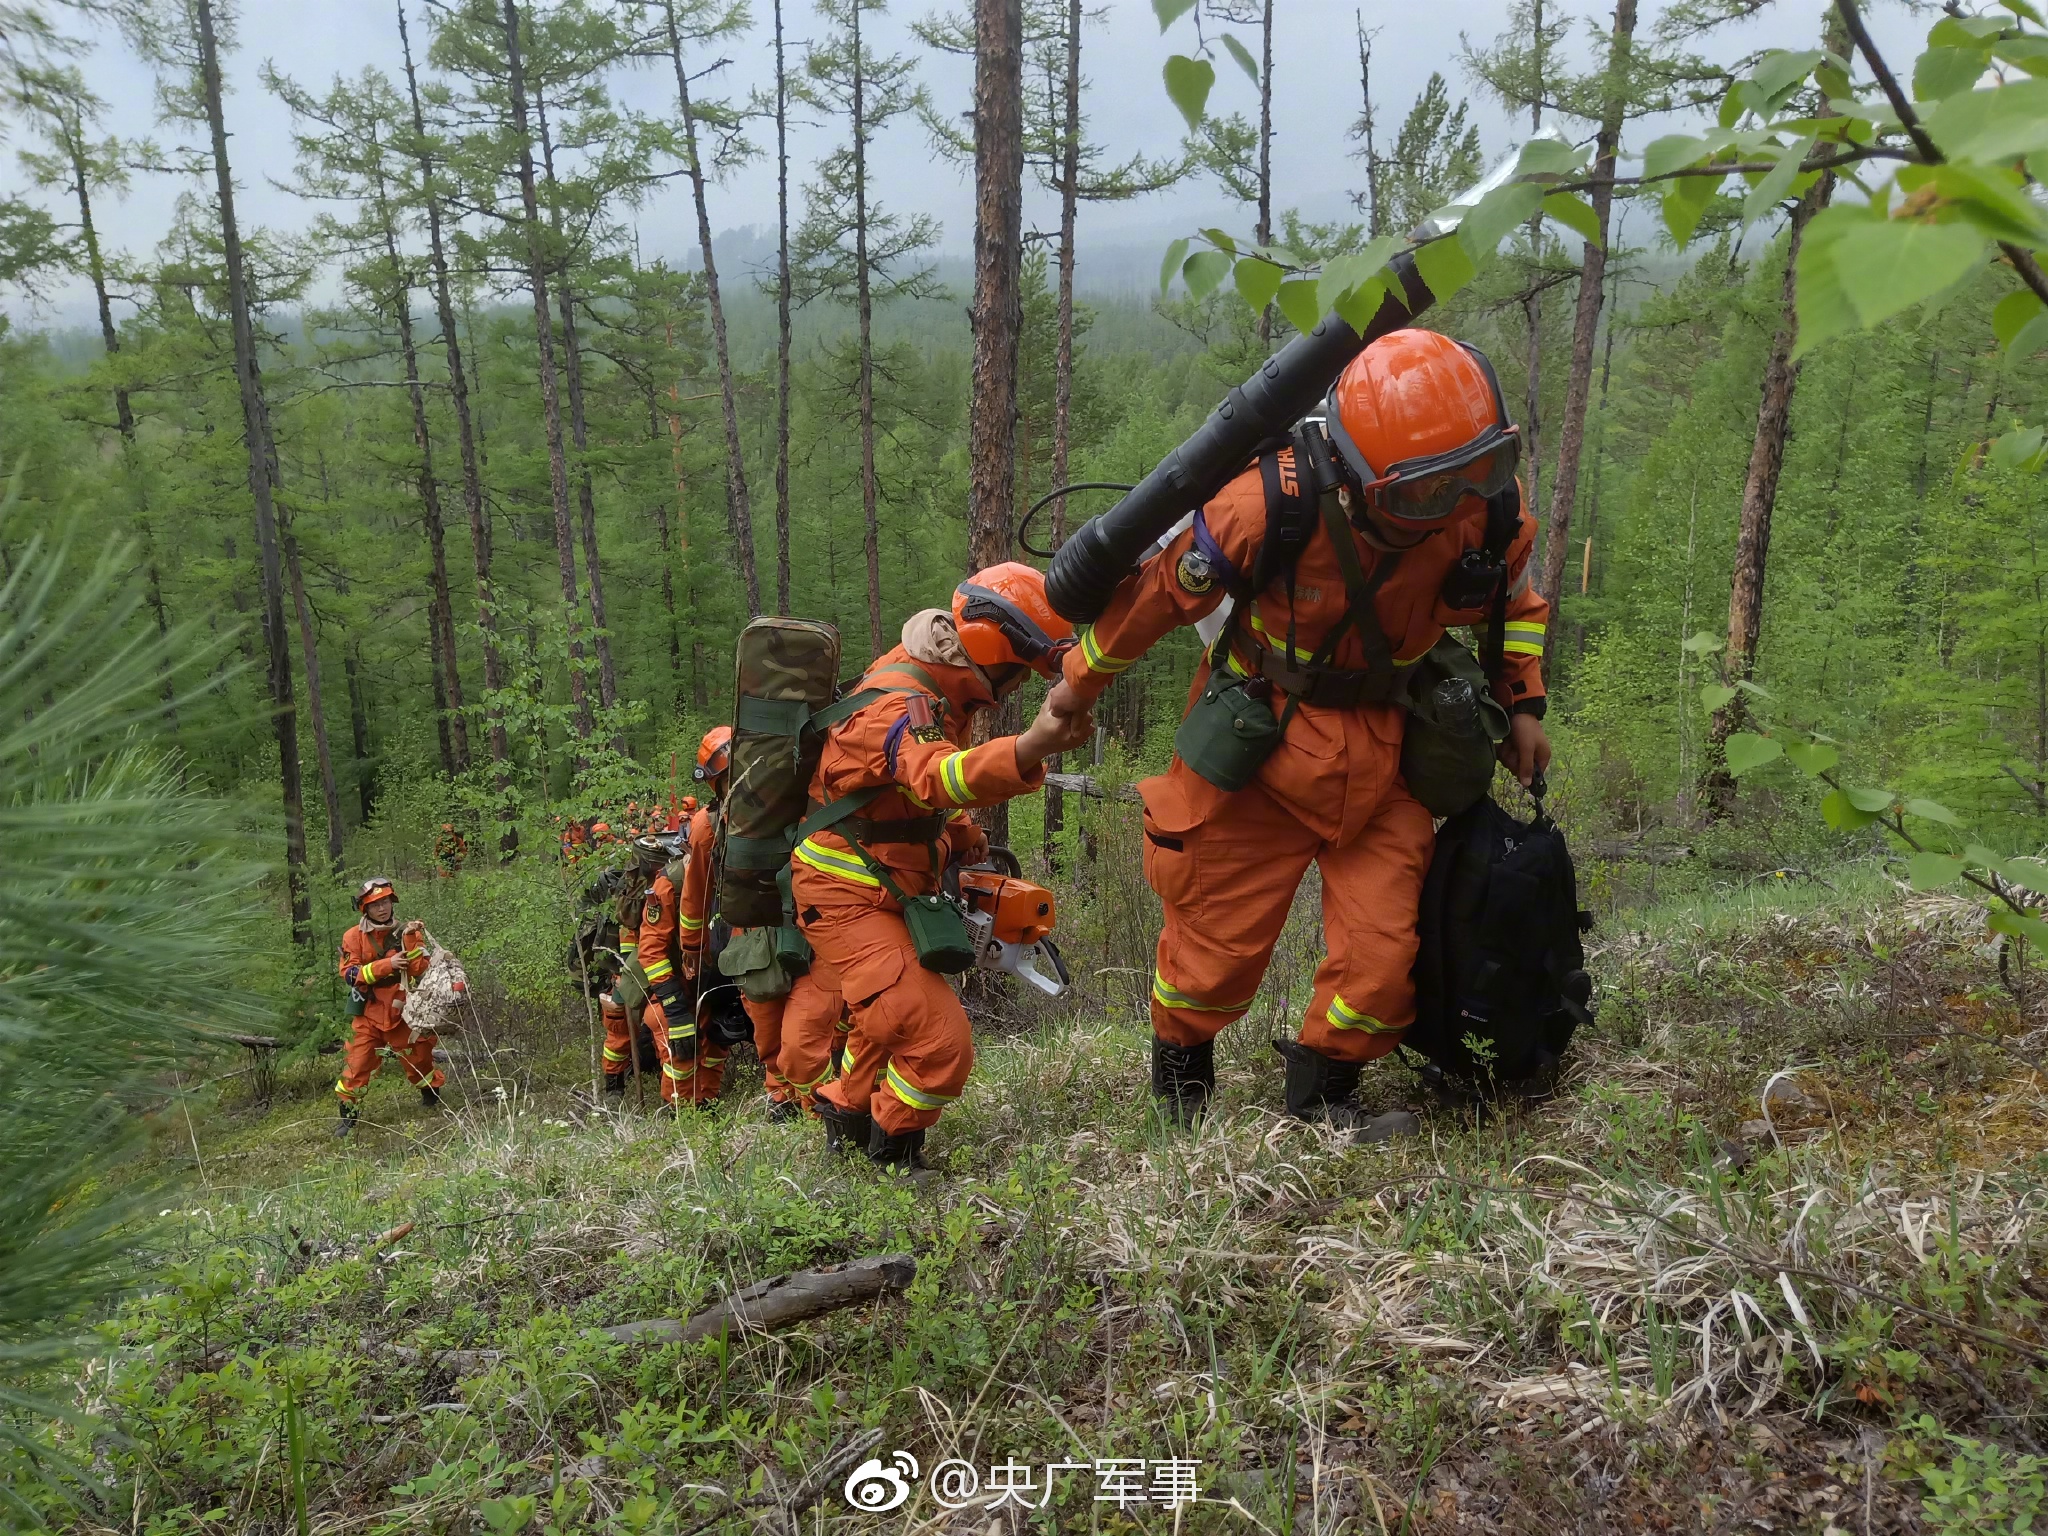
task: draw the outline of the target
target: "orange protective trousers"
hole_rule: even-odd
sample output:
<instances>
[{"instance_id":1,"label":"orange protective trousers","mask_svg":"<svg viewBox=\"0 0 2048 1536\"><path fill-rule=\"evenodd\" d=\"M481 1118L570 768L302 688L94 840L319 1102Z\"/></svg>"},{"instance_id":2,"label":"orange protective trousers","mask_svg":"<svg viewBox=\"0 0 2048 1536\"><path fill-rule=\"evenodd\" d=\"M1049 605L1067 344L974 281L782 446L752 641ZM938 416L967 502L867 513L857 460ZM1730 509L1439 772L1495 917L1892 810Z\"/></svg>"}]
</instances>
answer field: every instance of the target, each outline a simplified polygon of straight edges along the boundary
<instances>
[{"instance_id":1,"label":"orange protective trousers","mask_svg":"<svg viewBox=\"0 0 2048 1536\"><path fill-rule=\"evenodd\" d=\"M399 1061L408 1079L415 1086L443 1087L446 1075L435 1066L432 1056L438 1037L429 1033L415 1034L402 1021L388 1024L377 1022L366 1014L352 1020L352 1036L347 1048L343 1072L336 1086L337 1097L350 1104L358 1100L381 1066L384 1053Z\"/></svg>"},{"instance_id":2,"label":"orange protective trousers","mask_svg":"<svg viewBox=\"0 0 2048 1536\"><path fill-rule=\"evenodd\" d=\"M835 971L815 958L811 969L798 978L786 998L768 1001L746 1000L744 1007L754 1026L755 1049L762 1063L768 1096L776 1103L796 1101L809 1110L816 1092L832 1071L832 1052L850 1027Z\"/></svg>"},{"instance_id":3,"label":"orange protective trousers","mask_svg":"<svg viewBox=\"0 0 2048 1536\"><path fill-rule=\"evenodd\" d=\"M964 1089L974 1061L970 1024L961 1002L944 977L921 966L902 914L863 890L798 868L797 902L802 928L829 976L837 976L851 1021L841 1073L817 1092L818 1096L852 1112L868 1111L890 1136L930 1126Z\"/></svg>"},{"instance_id":4,"label":"orange protective trousers","mask_svg":"<svg viewBox=\"0 0 2048 1536\"><path fill-rule=\"evenodd\" d=\"M667 1014L658 997L647 1002L641 1019L655 1040L662 1070L662 1100L668 1104L682 1099L698 1106L718 1099L728 1052L699 1034L694 1016L688 1019L676 1038L672 1038Z\"/></svg>"},{"instance_id":5,"label":"orange protective trousers","mask_svg":"<svg viewBox=\"0 0 2048 1536\"><path fill-rule=\"evenodd\" d=\"M1318 967L1299 1040L1312 1049L1340 1061L1366 1062L1391 1052L1415 1017L1412 970L1418 947L1416 916L1434 837L1431 817L1395 777L1359 831L1341 846L1310 828L1258 780L1236 793L1218 796L1176 759L1168 775L1143 781L1146 877L1166 907L1150 1001L1154 1033L1171 1044L1188 1047L1212 1038L1250 1010L1301 881L1312 861L1321 872L1325 955Z\"/></svg>"}]
</instances>

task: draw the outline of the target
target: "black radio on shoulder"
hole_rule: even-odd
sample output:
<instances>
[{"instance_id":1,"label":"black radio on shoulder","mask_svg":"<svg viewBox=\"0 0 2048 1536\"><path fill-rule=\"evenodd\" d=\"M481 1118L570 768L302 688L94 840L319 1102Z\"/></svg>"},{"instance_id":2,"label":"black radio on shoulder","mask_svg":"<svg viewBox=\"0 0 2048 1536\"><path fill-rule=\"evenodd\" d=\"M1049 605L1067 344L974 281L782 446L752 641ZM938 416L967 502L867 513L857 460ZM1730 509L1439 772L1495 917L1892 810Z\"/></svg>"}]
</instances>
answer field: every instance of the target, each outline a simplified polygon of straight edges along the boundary
<instances>
[{"instance_id":1,"label":"black radio on shoulder","mask_svg":"<svg viewBox=\"0 0 2048 1536\"><path fill-rule=\"evenodd\" d=\"M1441 598L1447 607L1462 611L1481 608L1496 595L1506 575L1506 561L1497 557L1491 558L1484 548L1466 550L1457 563L1447 572L1440 591Z\"/></svg>"}]
</instances>

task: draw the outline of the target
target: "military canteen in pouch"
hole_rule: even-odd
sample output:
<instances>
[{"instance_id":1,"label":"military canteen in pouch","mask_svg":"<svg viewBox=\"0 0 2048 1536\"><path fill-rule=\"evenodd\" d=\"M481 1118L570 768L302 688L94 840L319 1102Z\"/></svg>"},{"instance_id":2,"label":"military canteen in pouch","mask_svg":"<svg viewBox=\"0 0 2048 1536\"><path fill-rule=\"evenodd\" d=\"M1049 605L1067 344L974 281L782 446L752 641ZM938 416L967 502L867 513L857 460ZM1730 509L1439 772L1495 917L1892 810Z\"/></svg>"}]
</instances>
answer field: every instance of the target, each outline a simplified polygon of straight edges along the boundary
<instances>
[{"instance_id":1,"label":"military canteen in pouch","mask_svg":"<svg viewBox=\"0 0 2048 1536\"><path fill-rule=\"evenodd\" d=\"M808 943L795 927L780 925L736 931L718 958L719 971L738 986L743 996L750 1001L767 1002L787 998L797 978L809 969L811 954Z\"/></svg>"},{"instance_id":2,"label":"military canteen in pouch","mask_svg":"<svg viewBox=\"0 0 2048 1536\"><path fill-rule=\"evenodd\" d=\"M1272 684L1264 678L1242 679L1228 667L1227 654L1220 646L1199 699L1189 709L1175 734L1174 751L1193 773L1228 793L1248 786L1284 736L1284 721L1275 715L1270 703Z\"/></svg>"},{"instance_id":3,"label":"military canteen in pouch","mask_svg":"<svg viewBox=\"0 0 2048 1536\"><path fill-rule=\"evenodd\" d=\"M1435 818L1449 817L1469 808L1487 793L1493 779L1497 747L1509 734L1509 715L1492 694L1477 656L1447 634L1414 663L1405 700L1407 711L1400 762L1402 775L1412 796Z\"/></svg>"}]
</instances>

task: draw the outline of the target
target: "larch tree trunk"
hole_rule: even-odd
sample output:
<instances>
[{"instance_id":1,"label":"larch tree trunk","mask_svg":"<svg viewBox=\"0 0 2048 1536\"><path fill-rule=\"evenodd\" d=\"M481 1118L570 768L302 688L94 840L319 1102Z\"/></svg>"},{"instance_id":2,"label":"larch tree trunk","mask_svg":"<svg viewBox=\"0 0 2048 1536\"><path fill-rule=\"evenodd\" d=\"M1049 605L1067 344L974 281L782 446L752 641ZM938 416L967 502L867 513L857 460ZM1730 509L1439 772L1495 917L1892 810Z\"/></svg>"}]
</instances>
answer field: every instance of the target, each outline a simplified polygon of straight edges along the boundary
<instances>
[{"instance_id":1,"label":"larch tree trunk","mask_svg":"<svg viewBox=\"0 0 2048 1536\"><path fill-rule=\"evenodd\" d=\"M1022 82L1022 0L975 0L976 54L974 124L976 217L974 294L970 312L972 336L972 379L969 412L969 570L979 570L1009 558L1014 520L1019 331L1021 324Z\"/></svg>"},{"instance_id":2,"label":"larch tree trunk","mask_svg":"<svg viewBox=\"0 0 2048 1536\"><path fill-rule=\"evenodd\" d=\"M1381 195L1380 166L1376 151L1375 136L1376 119L1370 85L1372 33L1364 29L1361 10L1355 14L1361 85L1361 113L1358 129L1363 142L1367 188L1367 235L1375 240L1384 233L1385 213Z\"/></svg>"},{"instance_id":3,"label":"larch tree trunk","mask_svg":"<svg viewBox=\"0 0 2048 1536\"><path fill-rule=\"evenodd\" d=\"M1540 505L1541 476L1540 403L1542 319L1542 287L1534 282L1522 301L1526 326L1526 389L1522 429L1524 478L1531 509ZM1544 81L1543 0L1533 0L1533 64L1534 84L1529 105L1532 135L1541 129ZM1541 263L1543 214L1540 204L1528 223L1532 263ZM1541 279L1540 264L1532 276Z\"/></svg>"},{"instance_id":4,"label":"larch tree trunk","mask_svg":"<svg viewBox=\"0 0 2048 1536\"><path fill-rule=\"evenodd\" d=\"M219 213L228 301L264 599L263 620L268 687L278 752L285 839L285 864L293 943L310 943L312 928L296 710L284 611L284 573L272 478L274 457L268 413L259 371L245 260L235 212L233 175L228 155L220 68L211 0L192 0Z\"/></svg>"},{"instance_id":5,"label":"larch tree trunk","mask_svg":"<svg viewBox=\"0 0 2048 1536\"><path fill-rule=\"evenodd\" d=\"M525 246L536 333L539 378L562 597L567 625L570 662L569 684L577 736L586 741L595 730L588 692L565 451L547 276L547 260L539 211L528 107L522 61L517 0L501 0L507 55L509 96L523 214Z\"/></svg>"},{"instance_id":6,"label":"larch tree trunk","mask_svg":"<svg viewBox=\"0 0 2048 1536\"><path fill-rule=\"evenodd\" d=\"M1554 625L1569 551L1570 524L1578 486L1594 354L1604 295L1604 272L1613 198L1613 178L1620 133L1627 104L1626 88L1637 15L1637 0L1617 0L1608 61L1608 88L1597 138L1591 203L1599 230L1599 240L1585 243L1572 337L1572 346L1559 439L1556 475L1551 493L1540 592L1551 605Z\"/></svg>"},{"instance_id":7,"label":"larch tree trunk","mask_svg":"<svg viewBox=\"0 0 2048 1536\"><path fill-rule=\"evenodd\" d=\"M750 615L760 615L762 608L752 526L750 494L746 476L726 324L718 279L703 168L673 0L664 0L663 11L677 85L679 109L685 137L686 170L692 189L720 389L727 464L728 511L732 537Z\"/></svg>"},{"instance_id":8,"label":"larch tree trunk","mask_svg":"<svg viewBox=\"0 0 2048 1536\"><path fill-rule=\"evenodd\" d=\"M366 695L363 683L359 641L350 641L343 650L343 665L350 716L351 740L358 800L361 820L366 825L372 817L376 798L376 778L371 753Z\"/></svg>"},{"instance_id":9,"label":"larch tree trunk","mask_svg":"<svg viewBox=\"0 0 2048 1536\"><path fill-rule=\"evenodd\" d=\"M1060 196L1053 439L1051 459L1051 484L1054 489L1068 483L1074 353L1074 292L1080 144L1080 68L1083 14L1083 0L1066 0L1065 74L1062 83L1061 159L1058 188ZM1058 837L1064 822L1063 792L1049 785L1044 792L1043 849L1048 869L1057 868ZM1067 528L1066 504L1063 496L1052 503L1052 543L1055 550L1064 542ZM1048 766L1055 773L1063 766L1057 757Z\"/></svg>"},{"instance_id":10,"label":"larch tree trunk","mask_svg":"<svg viewBox=\"0 0 2048 1536\"><path fill-rule=\"evenodd\" d=\"M873 364L873 310L868 248L868 207L866 181L865 59L860 29L861 7L857 0L850 6L852 53L852 139L857 333L857 401L861 462L861 478L871 657L879 657L885 649L882 614Z\"/></svg>"},{"instance_id":11,"label":"larch tree trunk","mask_svg":"<svg viewBox=\"0 0 2048 1536\"><path fill-rule=\"evenodd\" d=\"M1261 52L1259 90L1260 115L1258 149L1259 158L1258 175L1259 195L1256 237L1261 245L1272 245L1272 186L1271 163L1272 118L1273 20L1273 0L1264 0L1261 21ZM1262 343L1270 343L1274 308L1270 303L1262 309L1257 325Z\"/></svg>"},{"instance_id":12,"label":"larch tree trunk","mask_svg":"<svg viewBox=\"0 0 2048 1536\"><path fill-rule=\"evenodd\" d=\"M287 526L281 534L289 583L297 621L306 688L307 717L313 733L317 768L327 823L326 846L330 871L337 874L344 868L342 815L339 792L326 725L319 659L317 626L305 588L296 540Z\"/></svg>"},{"instance_id":13,"label":"larch tree trunk","mask_svg":"<svg viewBox=\"0 0 2048 1536\"><path fill-rule=\"evenodd\" d=\"M563 235L552 144L544 99L535 97L536 120L542 145L544 173L550 194L550 221L554 234L562 243L561 258L556 268L556 299L562 327L564 372L569 396L571 441L576 457L576 488L579 528L594 631L593 642L598 660L600 704L609 711L618 706L617 678L609 638L596 531L593 478L588 461L588 431L583 386L580 343L576 326L575 292L570 273L570 249ZM623 757L627 751L623 735L614 734L612 748Z\"/></svg>"},{"instance_id":14,"label":"larch tree trunk","mask_svg":"<svg viewBox=\"0 0 2048 1536\"><path fill-rule=\"evenodd\" d=\"M491 573L492 553L490 527L484 498L478 434L473 415L443 233L442 207L425 126L403 4L398 0L397 13L415 137L415 153L427 222L437 320L448 368L451 405L456 421L465 513L471 536L478 623L482 638L486 694L499 694L506 682ZM500 706L492 699L485 712L496 791L503 800L509 791L509 741ZM508 800L500 838L501 853L508 856L517 849L517 826L510 818Z\"/></svg>"},{"instance_id":15,"label":"larch tree trunk","mask_svg":"<svg viewBox=\"0 0 2048 1536\"><path fill-rule=\"evenodd\" d=\"M791 557L790 549L790 403L792 335L792 278L789 248L789 160L787 142L788 83L785 65L782 0L774 0L774 48L775 52L778 215L777 352L777 400L775 477L777 560L777 612L786 615L790 610Z\"/></svg>"},{"instance_id":16,"label":"larch tree trunk","mask_svg":"<svg viewBox=\"0 0 2048 1536\"><path fill-rule=\"evenodd\" d=\"M1749 680L1753 674L1762 621L1771 527L1799 368L1791 356L1797 339L1796 291L1798 255L1805 227L1831 197L1833 177L1825 175L1802 197L1791 215L1779 320L1766 360L1755 436L1744 485L1730 598L1724 676L1727 683ZM1711 817L1725 817L1733 811L1736 784L1727 771L1725 749L1728 735L1744 727L1746 694L1738 691L1730 702L1715 713L1710 730L1701 802Z\"/></svg>"},{"instance_id":17,"label":"larch tree trunk","mask_svg":"<svg viewBox=\"0 0 2048 1536\"><path fill-rule=\"evenodd\" d=\"M656 526L661 557L660 587L667 628L671 678L670 691L676 712L681 715L684 707L682 638L676 602L672 559L673 541L667 499L657 497L652 506L652 513ZM657 443L663 438L663 431L651 384L647 395L650 435Z\"/></svg>"},{"instance_id":18,"label":"larch tree trunk","mask_svg":"<svg viewBox=\"0 0 2048 1536\"><path fill-rule=\"evenodd\" d=\"M385 247L393 278L392 313L399 341L419 461L416 478L430 551L430 590L429 625L435 644L449 771L457 774L469 768L470 756L445 548L445 525L412 318L412 291L397 244L395 224L380 173L375 187Z\"/></svg>"}]
</instances>

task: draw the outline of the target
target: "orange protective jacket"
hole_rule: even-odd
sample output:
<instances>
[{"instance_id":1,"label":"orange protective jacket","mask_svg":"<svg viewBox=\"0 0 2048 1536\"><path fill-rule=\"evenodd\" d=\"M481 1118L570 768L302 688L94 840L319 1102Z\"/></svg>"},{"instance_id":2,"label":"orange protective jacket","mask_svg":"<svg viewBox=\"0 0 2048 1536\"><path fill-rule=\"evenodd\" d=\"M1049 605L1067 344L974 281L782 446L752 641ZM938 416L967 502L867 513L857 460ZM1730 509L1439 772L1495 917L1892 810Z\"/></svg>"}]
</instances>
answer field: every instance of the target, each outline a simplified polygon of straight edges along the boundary
<instances>
[{"instance_id":1,"label":"orange protective jacket","mask_svg":"<svg viewBox=\"0 0 2048 1536\"><path fill-rule=\"evenodd\" d=\"M986 848L986 835L964 814L967 807L997 804L1042 786L1043 765L1019 772L1013 736L971 746L971 713L995 701L977 668L914 661L901 645L883 655L862 681L862 686L911 689L882 696L833 728L827 736L809 794L815 808L867 788L888 786L858 813L876 823L946 814L940 863L978 858ZM878 906L895 904L845 837L829 828L802 840L795 849L794 879L799 890L818 877L872 890ZM867 855L884 866L906 895L924 894L938 886L931 850L926 843L871 840ZM937 688L904 667L906 662L919 668Z\"/></svg>"},{"instance_id":2,"label":"orange protective jacket","mask_svg":"<svg viewBox=\"0 0 2048 1536\"><path fill-rule=\"evenodd\" d=\"M362 921L342 934L338 965L340 979L366 998L362 1017L374 1026L388 1029L402 1022L397 1010L400 976L420 977L426 970L430 956L424 948L408 953L400 948L400 930L396 924L381 930L371 930Z\"/></svg>"},{"instance_id":3,"label":"orange protective jacket","mask_svg":"<svg viewBox=\"0 0 2048 1536\"><path fill-rule=\"evenodd\" d=\"M1233 479L1160 554L1123 582L1099 620L1080 629L1064 664L1064 679L1085 700L1092 701L1167 632L1208 616L1254 568L1268 526L1262 478L1256 466ZM1260 770L1260 782L1324 839L1347 844L1373 815L1398 758L1404 723L1400 706L1323 707L1301 702L1281 743ZM1467 497L1454 517L1408 550L1374 596L1376 615L1398 667L1418 661L1451 626L1485 622L1484 609L1450 609L1439 596L1446 576L1465 552L1483 546L1487 511L1481 498ZM1524 515L1506 554L1509 591L1502 674L1494 681L1495 694L1510 711L1542 713L1545 696L1541 665L1549 608L1530 582L1535 523ZM1309 661L1350 604L1335 548L1319 518L1295 568L1291 608L1296 662ZM1284 574L1250 599L1236 624L1233 658L1248 673L1260 647L1284 653L1289 637L1290 597ZM1366 666L1364 647L1347 624L1329 664L1351 670ZM1351 535L1367 581L1388 554L1353 528ZM1210 671L1206 657L1193 682L1190 698L1198 697ZM1292 449L1280 452L1282 476L1292 472Z\"/></svg>"},{"instance_id":4,"label":"orange protective jacket","mask_svg":"<svg viewBox=\"0 0 2048 1536\"><path fill-rule=\"evenodd\" d=\"M678 957L679 916L681 904L678 891L665 871L656 875L645 897L638 932L636 953L652 991L665 997L676 989L675 968Z\"/></svg>"},{"instance_id":5,"label":"orange protective jacket","mask_svg":"<svg viewBox=\"0 0 2048 1536\"><path fill-rule=\"evenodd\" d=\"M711 880L716 829L712 810L706 806L695 811L688 820L688 855L677 910L678 947L684 956L687 972L695 975L708 936L713 904Z\"/></svg>"}]
</instances>

